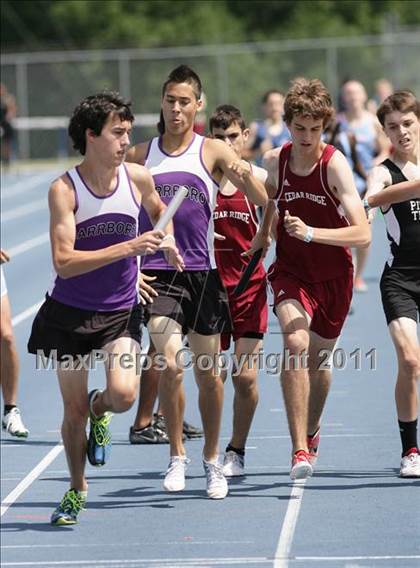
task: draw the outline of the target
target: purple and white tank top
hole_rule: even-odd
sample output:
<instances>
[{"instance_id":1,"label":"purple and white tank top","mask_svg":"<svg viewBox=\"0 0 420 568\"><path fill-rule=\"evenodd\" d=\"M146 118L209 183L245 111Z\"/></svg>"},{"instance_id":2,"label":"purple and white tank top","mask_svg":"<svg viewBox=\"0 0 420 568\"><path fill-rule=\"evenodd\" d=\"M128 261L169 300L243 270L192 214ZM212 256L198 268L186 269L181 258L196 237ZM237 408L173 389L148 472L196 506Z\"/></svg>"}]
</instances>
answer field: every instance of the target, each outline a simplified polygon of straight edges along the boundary
<instances>
[{"instance_id":1,"label":"purple and white tank top","mask_svg":"<svg viewBox=\"0 0 420 568\"><path fill-rule=\"evenodd\" d=\"M118 177L116 186L113 192L104 198L94 194L84 180L77 167L68 171L67 175L73 184L76 200L75 220L76 224L76 237L74 246L75 250L91 251L103 248L135 238L138 233L138 219L140 207L133 192L128 173L124 165L118 167ZM81 275L64 279L55 274L52 285L48 292L52 298L64 304L87 310L102 311L114 311L124 309L129 309L138 303L138 257L128 257Z\"/></svg>"},{"instance_id":2,"label":"purple and white tank top","mask_svg":"<svg viewBox=\"0 0 420 568\"><path fill-rule=\"evenodd\" d=\"M162 201L167 204L177 192L182 185L188 188L188 194L173 218L176 243L185 263L185 271L207 270L216 268L214 253L214 233L213 212L215 208L218 189L218 185L205 167L202 156L204 138L196 133L189 147L181 155L171 156L163 150L160 138L154 138L150 143L145 163L153 177L156 188ZM152 256L144 256L141 260L141 269L173 270L172 266L167 263L163 253L159 252ZM151 230L152 226L146 211L142 208L140 212L139 223L141 233Z\"/></svg>"}]
</instances>

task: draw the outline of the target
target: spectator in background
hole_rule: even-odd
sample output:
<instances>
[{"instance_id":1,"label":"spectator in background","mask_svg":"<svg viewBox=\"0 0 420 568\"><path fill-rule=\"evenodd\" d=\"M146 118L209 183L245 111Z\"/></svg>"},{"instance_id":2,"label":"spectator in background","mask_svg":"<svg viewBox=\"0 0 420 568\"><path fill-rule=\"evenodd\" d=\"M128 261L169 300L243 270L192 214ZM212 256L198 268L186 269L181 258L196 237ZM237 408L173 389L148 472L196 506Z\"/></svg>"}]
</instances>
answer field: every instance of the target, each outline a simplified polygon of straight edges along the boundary
<instances>
[{"instance_id":1,"label":"spectator in background","mask_svg":"<svg viewBox=\"0 0 420 568\"><path fill-rule=\"evenodd\" d=\"M372 99L369 100L367 104L367 108L372 114L376 115L378 108L386 98L393 94L394 88L391 82L388 79L382 78L377 80L374 85L375 89L375 93Z\"/></svg>"},{"instance_id":2,"label":"spectator in background","mask_svg":"<svg viewBox=\"0 0 420 568\"><path fill-rule=\"evenodd\" d=\"M10 165L12 149L12 144L14 136L13 120L16 116L17 110L15 98L12 94L9 93L5 85L1 83L0 86L0 97L1 101L0 106L0 123L1 145L1 163L6 166Z\"/></svg>"},{"instance_id":3,"label":"spectator in background","mask_svg":"<svg viewBox=\"0 0 420 568\"><path fill-rule=\"evenodd\" d=\"M269 150L280 146L285 142L290 140L290 134L283 120L283 113L284 95L278 90L273 89L266 92L262 98L262 107L264 116L264 120L256 120L250 124L250 133L247 146L248 150L245 154L243 158L254 160L257 165L262 166L262 155Z\"/></svg>"},{"instance_id":4,"label":"spectator in background","mask_svg":"<svg viewBox=\"0 0 420 568\"><path fill-rule=\"evenodd\" d=\"M203 91L200 99L202 104L201 108L197 113L194 121L194 125L193 129L195 133L204 136L206 135L207 123L207 111L206 113L207 105L207 97Z\"/></svg>"},{"instance_id":5,"label":"spectator in background","mask_svg":"<svg viewBox=\"0 0 420 568\"><path fill-rule=\"evenodd\" d=\"M348 76L345 76L341 81L337 98L337 106L336 108L338 113L340 113L344 112L345 108L345 104L343 98L343 94L342 90L344 85L348 82L352 80L352 77Z\"/></svg>"},{"instance_id":6,"label":"spectator in background","mask_svg":"<svg viewBox=\"0 0 420 568\"><path fill-rule=\"evenodd\" d=\"M356 136L351 132L344 132L339 121L333 119L328 125L324 132L323 140L328 144L332 145L341 151L346 157L354 174L366 181L367 179L367 175L359 158L356 148Z\"/></svg>"},{"instance_id":7,"label":"spectator in background","mask_svg":"<svg viewBox=\"0 0 420 568\"><path fill-rule=\"evenodd\" d=\"M353 135L355 139L357 156L364 171L367 175L372 167L386 159L389 153L389 146L378 121L366 108L367 96L365 88L359 81L350 80L342 85L341 93L345 109L337 118L343 132ZM356 265L354 285L355 292L363 292L367 290L367 286L362 277L368 255L369 248L356 248ZM366 177L353 168L354 177L357 189L362 199L366 192ZM351 160L351 154L346 154L347 159Z\"/></svg>"}]
</instances>

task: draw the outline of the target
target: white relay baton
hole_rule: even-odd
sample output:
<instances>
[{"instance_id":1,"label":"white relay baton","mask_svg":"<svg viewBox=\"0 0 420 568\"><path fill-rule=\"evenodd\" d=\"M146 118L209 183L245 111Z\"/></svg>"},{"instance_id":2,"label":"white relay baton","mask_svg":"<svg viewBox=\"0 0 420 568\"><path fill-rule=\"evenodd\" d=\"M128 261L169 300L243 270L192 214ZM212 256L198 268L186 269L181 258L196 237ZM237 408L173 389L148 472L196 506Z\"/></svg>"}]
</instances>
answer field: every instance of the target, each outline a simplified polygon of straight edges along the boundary
<instances>
[{"instance_id":1,"label":"white relay baton","mask_svg":"<svg viewBox=\"0 0 420 568\"><path fill-rule=\"evenodd\" d=\"M170 202L167 207L165 211L156 224L153 230L164 230L173 217L180 206L182 202L188 194L188 189L184 186L182 186L175 195Z\"/></svg>"}]
</instances>

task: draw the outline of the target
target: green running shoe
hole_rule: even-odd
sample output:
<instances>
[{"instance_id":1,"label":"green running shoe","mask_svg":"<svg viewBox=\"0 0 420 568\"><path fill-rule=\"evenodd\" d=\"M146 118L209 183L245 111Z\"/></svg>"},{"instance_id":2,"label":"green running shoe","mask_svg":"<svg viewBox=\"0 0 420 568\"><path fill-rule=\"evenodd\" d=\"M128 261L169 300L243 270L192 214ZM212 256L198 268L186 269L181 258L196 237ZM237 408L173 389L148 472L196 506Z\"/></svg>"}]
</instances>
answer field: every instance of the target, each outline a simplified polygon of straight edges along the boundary
<instances>
[{"instance_id":1,"label":"green running shoe","mask_svg":"<svg viewBox=\"0 0 420 568\"><path fill-rule=\"evenodd\" d=\"M108 461L111 449L111 433L109 429L109 425L112 417L112 413L108 412L98 418L92 411L92 403L94 399L100 391L98 390L94 390L89 393L90 423L90 427L87 450L87 456L90 464L94 466L103 466Z\"/></svg>"},{"instance_id":2,"label":"green running shoe","mask_svg":"<svg viewBox=\"0 0 420 568\"><path fill-rule=\"evenodd\" d=\"M78 491L72 488L66 492L58 507L56 508L51 517L51 524L55 526L63 526L72 525L77 523L77 514L84 509L87 497L87 491Z\"/></svg>"}]
</instances>

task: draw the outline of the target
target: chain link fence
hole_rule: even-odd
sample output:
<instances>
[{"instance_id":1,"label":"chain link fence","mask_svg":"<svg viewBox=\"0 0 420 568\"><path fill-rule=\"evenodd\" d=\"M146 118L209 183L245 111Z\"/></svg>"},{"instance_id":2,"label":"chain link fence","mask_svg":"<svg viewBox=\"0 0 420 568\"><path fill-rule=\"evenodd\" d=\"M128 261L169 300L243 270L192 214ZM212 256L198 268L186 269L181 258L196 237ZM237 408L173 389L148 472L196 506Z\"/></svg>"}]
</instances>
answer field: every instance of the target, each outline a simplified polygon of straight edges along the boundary
<instances>
[{"instance_id":1,"label":"chain link fence","mask_svg":"<svg viewBox=\"0 0 420 568\"><path fill-rule=\"evenodd\" d=\"M418 32L390 33L374 36L294 40L210 46L104 51L51 52L4 54L1 58L1 80L16 97L19 115L16 124L18 134L15 149L16 157L23 159L49 158L71 154L66 135L66 121L75 106L83 97L103 89L118 90L133 101L133 108L138 117L133 135L134 141L143 140L156 133L155 119L159 112L161 87L170 70L181 63L190 64L201 77L207 97L209 113L218 104L229 103L239 106L248 121L259 116L261 95L268 89L275 88L285 91L292 79L298 76L317 77L325 83L336 100L341 82L349 78L360 80L372 95L375 81L384 77L390 80L396 88L408 88L420 93L420 28Z\"/></svg>"}]
</instances>

